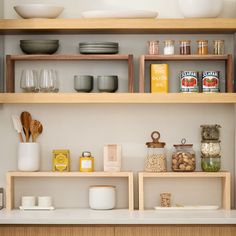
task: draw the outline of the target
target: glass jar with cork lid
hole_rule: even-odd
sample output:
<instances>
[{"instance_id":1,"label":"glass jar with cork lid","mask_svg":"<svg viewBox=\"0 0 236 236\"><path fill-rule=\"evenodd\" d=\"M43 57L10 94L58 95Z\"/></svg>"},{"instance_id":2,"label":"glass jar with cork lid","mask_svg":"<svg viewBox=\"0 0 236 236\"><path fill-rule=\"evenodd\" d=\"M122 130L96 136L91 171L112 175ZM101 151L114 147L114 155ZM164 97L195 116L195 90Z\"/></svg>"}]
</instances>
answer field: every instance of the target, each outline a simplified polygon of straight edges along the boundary
<instances>
[{"instance_id":1,"label":"glass jar with cork lid","mask_svg":"<svg viewBox=\"0 0 236 236\"><path fill-rule=\"evenodd\" d=\"M145 159L145 171L148 172L166 172L167 170L167 161L165 147L166 143L162 142L159 142L160 137L160 133L156 131L155 131L151 134L152 142L147 142L146 144L148 149L147 151L147 155Z\"/></svg>"}]
</instances>

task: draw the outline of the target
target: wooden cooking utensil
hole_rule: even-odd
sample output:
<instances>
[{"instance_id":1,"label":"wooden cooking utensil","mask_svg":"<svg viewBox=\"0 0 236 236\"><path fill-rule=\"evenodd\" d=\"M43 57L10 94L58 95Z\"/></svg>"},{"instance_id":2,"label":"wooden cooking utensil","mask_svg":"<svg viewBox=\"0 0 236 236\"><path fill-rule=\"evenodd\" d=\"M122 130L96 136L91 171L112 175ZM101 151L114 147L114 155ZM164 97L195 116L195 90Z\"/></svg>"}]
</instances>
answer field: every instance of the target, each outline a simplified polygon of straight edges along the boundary
<instances>
[{"instance_id":1,"label":"wooden cooking utensil","mask_svg":"<svg viewBox=\"0 0 236 236\"><path fill-rule=\"evenodd\" d=\"M21 113L21 121L24 131L26 138L26 142L29 142L31 132L30 134L30 124L32 120L31 114L28 112L25 111Z\"/></svg>"},{"instance_id":2,"label":"wooden cooking utensil","mask_svg":"<svg viewBox=\"0 0 236 236\"><path fill-rule=\"evenodd\" d=\"M36 140L41 133L42 133L43 129L43 127L41 123L39 122L41 121L36 120L32 120L30 124L30 130L32 137L32 141L35 142L36 142Z\"/></svg>"},{"instance_id":3,"label":"wooden cooking utensil","mask_svg":"<svg viewBox=\"0 0 236 236\"><path fill-rule=\"evenodd\" d=\"M12 119L14 127L14 128L17 132L19 136L20 142L24 142L22 134L22 124L21 124L19 116L15 115L12 115Z\"/></svg>"}]
</instances>

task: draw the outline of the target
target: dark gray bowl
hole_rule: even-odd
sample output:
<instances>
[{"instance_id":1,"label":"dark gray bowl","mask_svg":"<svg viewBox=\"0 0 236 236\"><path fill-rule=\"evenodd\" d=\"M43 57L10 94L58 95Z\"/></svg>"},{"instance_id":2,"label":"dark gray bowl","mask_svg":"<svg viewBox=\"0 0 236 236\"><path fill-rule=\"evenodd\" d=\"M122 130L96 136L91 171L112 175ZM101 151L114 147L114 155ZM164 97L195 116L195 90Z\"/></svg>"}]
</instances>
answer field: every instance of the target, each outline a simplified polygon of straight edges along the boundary
<instances>
[{"instance_id":1,"label":"dark gray bowl","mask_svg":"<svg viewBox=\"0 0 236 236\"><path fill-rule=\"evenodd\" d=\"M25 53L28 54L52 54L56 52L58 50L59 46L59 41L57 40L34 40L21 40L20 45L21 50Z\"/></svg>"}]
</instances>

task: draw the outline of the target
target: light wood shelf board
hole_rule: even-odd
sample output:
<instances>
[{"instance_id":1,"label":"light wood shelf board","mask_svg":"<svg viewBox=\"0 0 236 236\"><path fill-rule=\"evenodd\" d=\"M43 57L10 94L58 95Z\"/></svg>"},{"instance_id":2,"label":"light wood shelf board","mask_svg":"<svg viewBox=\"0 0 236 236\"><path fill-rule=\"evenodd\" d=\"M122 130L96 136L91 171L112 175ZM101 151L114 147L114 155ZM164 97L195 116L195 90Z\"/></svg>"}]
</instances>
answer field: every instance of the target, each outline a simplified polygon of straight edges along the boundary
<instances>
[{"instance_id":1,"label":"light wood shelf board","mask_svg":"<svg viewBox=\"0 0 236 236\"><path fill-rule=\"evenodd\" d=\"M44 33L48 34L57 33L112 33L182 33L230 33L234 33L236 30L236 19L217 18L211 19L81 19L62 19L4 19L0 20L0 33L4 34L35 33Z\"/></svg>"},{"instance_id":2,"label":"light wood shelf board","mask_svg":"<svg viewBox=\"0 0 236 236\"><path fill-rule=\"evenodd\" d=\"M228 55L171 55L173 56L165 55L144 55L145 62L146 61L156 61L154 60L163 61L184 61L205 60L220 60L224 61L228 60Z\"/></svg>"},{"instance_id":3,"label":"light wood shelf board","mask_svg":"<svg viewBox=\"0 0 236 236\"><path fill-rule=\"evenodd\" d=\"M229 174L229 172L170 172L156 173L140 172L139 174L143 176L145 178L213 178L220 177L218 178L227 177Z\"/></svg>"},{"instance_id":4,"label":"light wood shelf board","mask_svg":"<svg viewBox=\"0 0 236 236\"><path fill-rule=\"evenodd\" d=\"M8 172L7 175L11 177L110 177L129 177L132 172Z\"/></svg>"},{"instance_id":5,"label":"light wood shelf board","mask_svg":"<svg viewBox=\"0 0 236 236\"><path fill-rule=\"evenodd\" d=\"M41 93L0 93L0 104L236 104L236 93L229 93L207 94L186 94L176 93L162 94L140 93L116 93L112 94L104 93L91 93L87 94L75 93L47 93L49 94Z\"/></svg>"},{"instance_id":6,"label":"light wood shelf board","mask_svg":"<svg viewBox=\"0 0 236 236\"><path fill-rule=\"evenodd\" d=\"M54 54L52 55L9 55L9 57L11 60L18 61L28 61L37 60L35 61L44 60L60 60L64 61L69 60L73 61L82 60L128 60L129 56L130 55L118 54L100 55L91 55L73 54Z\"/></svg>"}]
</instances>

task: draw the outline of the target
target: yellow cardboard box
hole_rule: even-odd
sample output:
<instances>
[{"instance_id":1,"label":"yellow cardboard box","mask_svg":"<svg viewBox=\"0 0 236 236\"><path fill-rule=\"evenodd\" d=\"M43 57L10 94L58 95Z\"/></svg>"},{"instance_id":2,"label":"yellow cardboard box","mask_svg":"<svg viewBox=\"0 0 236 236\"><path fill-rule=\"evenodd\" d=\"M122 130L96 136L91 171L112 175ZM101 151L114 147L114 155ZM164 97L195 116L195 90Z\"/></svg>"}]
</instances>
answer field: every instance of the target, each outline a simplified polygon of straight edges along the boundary
<instances>
[{"instance_id":1,"label":"yellow cardboard box","mask_svg":"<svg viewBox=\"0 0 236 236\"><path fill-rule=\"evenodd\" d=\"M168 64L151 64L151 93L168 93Z\"/></svg>"}]
</instances>

